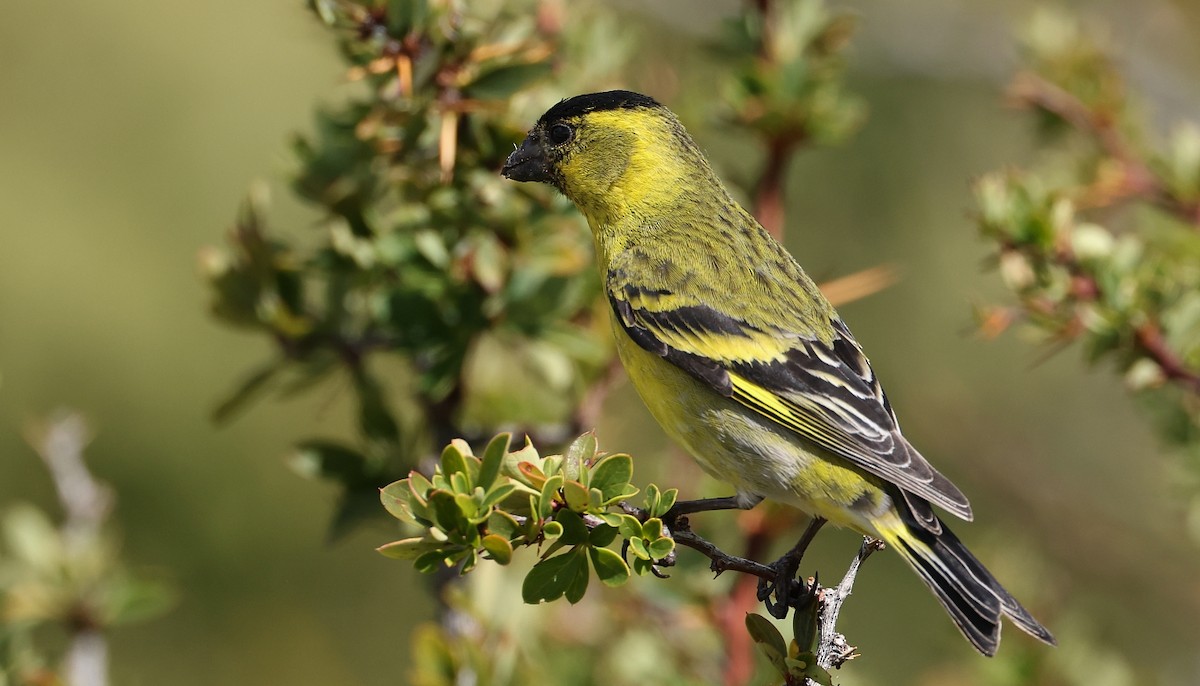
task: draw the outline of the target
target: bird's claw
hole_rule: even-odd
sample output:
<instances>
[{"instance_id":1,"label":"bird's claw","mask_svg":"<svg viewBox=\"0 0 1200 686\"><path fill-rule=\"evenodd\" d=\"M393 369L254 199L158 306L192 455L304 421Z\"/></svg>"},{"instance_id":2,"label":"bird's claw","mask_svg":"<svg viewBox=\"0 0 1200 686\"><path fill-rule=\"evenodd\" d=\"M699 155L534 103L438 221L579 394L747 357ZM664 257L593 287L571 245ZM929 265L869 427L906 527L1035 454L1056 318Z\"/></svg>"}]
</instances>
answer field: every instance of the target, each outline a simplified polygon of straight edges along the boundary
<instances>
[{"instance_id":1,"label":"bird's claw","mask_svg":"<svg viewBox=\"0 0 1200 686\"><path fill-rule=\"evenodd\" d=\"M777 572L774 580L759 578L756 595L757 599L763 603L769 614L776 619L785 619L790 608L800 608L819 590L819 584L815 578L809 583L795 577L797 569L786 560L781 560L770 566Z\"/></svg>"}]
</instances>

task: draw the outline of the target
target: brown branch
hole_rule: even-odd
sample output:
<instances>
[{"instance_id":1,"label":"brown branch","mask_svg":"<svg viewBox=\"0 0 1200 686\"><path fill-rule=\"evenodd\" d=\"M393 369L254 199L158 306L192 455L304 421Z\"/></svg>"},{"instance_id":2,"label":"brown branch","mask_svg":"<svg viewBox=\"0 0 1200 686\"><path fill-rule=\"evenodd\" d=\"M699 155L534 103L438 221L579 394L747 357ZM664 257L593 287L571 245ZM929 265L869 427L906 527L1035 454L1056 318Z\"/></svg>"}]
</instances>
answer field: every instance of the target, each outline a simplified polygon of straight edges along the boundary
<instances>
[{"instance_id":1,"label":"brown branch","mask_svg":"<svg viewBox=\"0 0 1200 686\"><path fill-rule=\"evenodd\" d=\"M773 137L766 141L767 155L762 172L755 188L754 197L753 214L767 231L778 240L782 240L785 225L784 182L787 165L798 143L798 139L787 137Z\"/></svg>"},{"instance_id":2,"label":"brown branch","mask_svg":"<svg viewBox=\"0 0 1200 686\"><path fill-rule=\"evenodd\" d=\"M750 682L755 668L754 647L753 642L745 627L745 618L759 602L757 577L743 574L735 580L733 588L727 597L714 599L710 607L710 613L720 635L725 649L725 659L722 679L725 686L738 686ZM790 528L792 517L774 518L767 517L762 507L739 513L737 521L744 539L743 557L751 559L760 558L766 554L778 533L785 527Z\"/></svg>"},{"instance_id":3,"label":"brown branch","mask_svg":"<svg viewBox=\"0 0 1200 686\"><path fill-rule=\"evenodd\" d=\"M1134 329L1135 343L1139 352L1158 365L1167 380L1195 394L1200 395L1200 370L1190 368L1175 350L1171 348L1163 335L1160 324L1146 312L1149 320ZM1064 248L1055 252L1052 259L1067 269L1072 276L1072 297L1077 301L1100 301L1103 291L1102 286L1092 274L1088 273L1069 250ZM1069 340L1084 329L1073 319L1064 332Z\"/></svg>"},{"instance_id":4,"label":"brown branch","mask_svg":"<svg viewBox=\"0 0 1200 686\"><path fill-rule=\"evenodd\" d=\"M1168 380L1177 383L1200 396L1200 371L1188 368L1184 362L1175 351L1170 348L1158 325L1154 323L1147 323L1135 329L1137 344L1144 354L1155 362Z\"/></svg>"},{"instance_id":5,"label":"brown branch","mask_svg":"<svg viewBox=\"0 0 1200 686\"><path fill-rule=\"evenodd\" d=\"M1133 198L1141 197L1188 223L1200 228L1200 203L1185 201L1173 195L1163 181L1146 162L1120 129L1115 119L1110 113L1093 110L1072 93L1034 72L1024 71L1016 75L1008 90L1009 97L1016 105L1042 109L1059 117L1075 128L1094 137L1102 151L1120 164L1121 173L1116 183L1097 192L1095 188L1088 199L1089 205L1106 206Z\"/></svg>"}]
</instances>

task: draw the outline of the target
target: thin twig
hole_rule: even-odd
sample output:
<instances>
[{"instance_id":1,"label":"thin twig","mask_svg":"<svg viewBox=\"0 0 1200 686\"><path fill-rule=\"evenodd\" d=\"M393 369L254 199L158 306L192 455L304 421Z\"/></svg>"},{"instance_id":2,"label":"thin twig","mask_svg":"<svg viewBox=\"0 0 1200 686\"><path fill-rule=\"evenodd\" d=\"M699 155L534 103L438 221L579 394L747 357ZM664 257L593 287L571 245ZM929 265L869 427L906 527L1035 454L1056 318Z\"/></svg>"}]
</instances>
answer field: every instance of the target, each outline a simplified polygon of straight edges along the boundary
<instances>
[{"instance_id":1,"label":"thin twig","mask_svg":"<svg viewBox=\"0 0 1200 686\"><path fill-rule=\"evenodd\" d=\"M825 669L835 669L856 656L856 649L848 644L844 636L836 631L836 624L843 604L850 595L859 569L863 561L873 553L883 547L882 542L869 537L864 537L864 541L841 582L834 588L824 589L821 595L821 608L818 619L819 631L819 641L816 653L818 665Z\"/></svg>"},{"instance_id":2,"label":"thin twig","mask_svg":"<svg viewBox=\"0 0 1200 686\"><path fill-rule=\"evenodd\" d=\"M686 518L682 518L676 522L676 528L671 530L672 536L676 543L691 548L700 552L710 559L710 569L718 575L726 571L735 571L756 576L768 580L774 580L776 576L775 570L771 567L749 559L731 555L726 553L710 542L691 531Z\"/></svg>"},{"instance_id":3,"label":"thin twig","mask_svg":"<svg viewBox=\"0 0 1200 686\"><path fill-rule=\"evenodd\" d=\"M1167 379L1187 388L1193 393L1200 394L1200 371L1190 369L1175 351L1169 347L1159 327L1152 323L1139 326L1135 331L1137 342L1142 351L1158 365Z\"/></svg>"},{"instance_id":4,"label":"thin twig","mask_svg":"<svg viewBox=\"0 0 1200 686\"><path fill-rule=\"evenodd\" d=\"M1075 128L1094 137L1102 151L1121 165L1123 176L1121 185L1105 193L1098 204L1105 205L1135 197L1142 197L1166 211L1195 226L1200 226L1200 203L1183 200L1173 194L1124 134L1111 114L1090 108L1072 93L1034 72L1027 71L1017 74L1009 88L1009 96L1017 104L1039 108L1058 116Z\"/></svg>"},{"instance_id":5,"label":"thin twig","mask_svg":"<svg viewBox=\"0 0 1200 686\"><path fill-rule=\"evenodd\" d=\"M79 413L66 411L57 414L44 428L40 427L27 432L27 440L47 466L66 516L62 528L63 540L68 549L79 551L93 544L111 511L114 499L110 489L92 476L83 459L83 451L91 437L85 420ZM98 619L81 606L72 615L69 624L72 639L64 663L65 683L69 686L105 686L108 682L108 658L107 643Z\"/></svg>"}]
</instances>

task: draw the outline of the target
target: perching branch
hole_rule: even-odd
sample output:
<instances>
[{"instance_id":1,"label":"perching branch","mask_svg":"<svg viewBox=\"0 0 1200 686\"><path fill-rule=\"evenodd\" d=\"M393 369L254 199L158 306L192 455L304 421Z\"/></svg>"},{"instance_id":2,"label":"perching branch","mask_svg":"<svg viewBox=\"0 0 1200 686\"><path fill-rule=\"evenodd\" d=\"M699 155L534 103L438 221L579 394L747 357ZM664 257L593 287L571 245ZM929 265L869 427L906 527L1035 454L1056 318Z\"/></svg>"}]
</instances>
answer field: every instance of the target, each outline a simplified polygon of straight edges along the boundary
<instances>
[{"instance_id":1,"label":"perching branch","mask_svg":"<svg viewBox=\"0 0 1200 686\"><path fill-rule=\"evenodd\" d=\"M872 553L883 548L883 542L869 537L864 537L863 543L842 580L835 588L821 589L819 598L820 606L818 617L819 637L817 653L817 665L825 669L838 669L841 665L857 656L856 649L852 646L848 645L844 636L836 631L836 623L843 604L850 595L860 566Z\"/></svg>"},{"instance_id":2,"label":"perching branch","mask_svg":"<svg viewBox=\"0 0 1200 686\"><path fill-rule=\"evenodd\" d=\"M710 559L710 569L718 575L729 570L760 578L758 598L776 618L786 617L788 608L800 613L815 597L817 624L816 663L822 670L838 669L841 665L857 656L856 648L848 644L844 635L837 631L836 624L844 603L850 595L861 565L870 555L884 547L882 541L866 537L842 580L834 587L821 587L814 577L808 584L796 576L804 554L826 520L814 518L794 546L774 563L766 565L754 560L729 554L694 532L687 517L681 516L670 522L670 535L677 544L696 550ZM648 516L645 511L623 502L619 504L626 513L644 520ZM798 583L806 592L794 593L788 590ZM804 685L818 686L811 678L804 678ZM785 675L788 684L801 682ZM778 603L772 603L769 596L774 592Z\"/></svg>"}]
</instances>

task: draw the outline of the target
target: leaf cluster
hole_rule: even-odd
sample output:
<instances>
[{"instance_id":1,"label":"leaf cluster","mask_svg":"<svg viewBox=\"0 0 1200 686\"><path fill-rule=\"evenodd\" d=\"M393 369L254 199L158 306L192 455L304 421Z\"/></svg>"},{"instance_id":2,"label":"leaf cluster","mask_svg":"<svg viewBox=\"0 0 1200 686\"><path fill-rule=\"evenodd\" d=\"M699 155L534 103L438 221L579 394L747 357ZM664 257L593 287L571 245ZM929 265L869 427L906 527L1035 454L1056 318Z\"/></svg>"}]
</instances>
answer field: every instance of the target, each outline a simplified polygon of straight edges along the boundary
<instances>
[{"instance_id":1,"label":"leaf cluster","mask_svg":"<svg viewBox=\"0 0 1200 686\"><path fill-rule=\"evenodd\" d=\"M300 448L302 470L340 482L349 495L368 493L407 472L432 448L456 436L490 435L497 426L517 426L529 431L571 429L578 400L612 355L608 340L596 334L596 283L589 236L568 202L544 189L504 181L497 171L546 97L540 83L555 67L560 27L538 20L537 2L456 2L432 0L312 0L310 7L333 34L353 85L344 101L317 112L314 133L295 137L293 191L318 211L315 231L296 239L268 229L266 195L254 192L239 215L226 248L205 250L201 263L212 293L211 311L221 322L266 336L278 352L249 375L215 412L224 420L264 393L298 394L339 375L349 376L359 408L360 445L311 440ZM391 360L387 384L378 368L380 358Z\"/></svg>"},{"instance_id":2,"label":"leaf cluster","mask_svg":"<svg viewBox=\"0 0 1200 686\"><path fill-rule=\"evenodd\" d=\"M416 472L381 489L381 499L388 512L402 521L421 528L422 534L383 545L378 550L386 556L412 560L416 569L426 573L453 566L463 575L474 569L481 557L508 566L517 548L536 547L539 558L524 578L521 597L531 605L564 597L573 604L582 599L592 574L609 587L623 585L633 572L643 575L665 561L672 562L675 544L663 527L662 516L675 504L676 490L661 491L652 485L646 489L644 520L622 511L618 506L640 492L631 482L634 464L628 455L599 452L594 435L588 432L575 440L564 454L541 457L528 439L522 448L509 452L510 434L497 435L477 458L467 443L456 439L444 449L439 465L428 478ZM611 547L620 538L622 550L632 554L632 564Z\"/></svg>"},{"instance_id":3,"label":"leaf cluster","mask_svg":"<svg viewBox=\"0 0 1200 686\"><path fill-rule=\"evenodd\" d=\"M726 82L725 97L732 110L731 122L756 133L766 140L836 144L856 132L865 118L865 107L861 99L846 93L843 87L845 60L843 54L856 25L856 17L849 13L831 11L823 0L802 0L795 2L748 3L739 16L728 22L722 49L734 64Z\"/></svg>"},{"instance_id":4,"label":"leaf cluster","mask_svg":"<svg viewBox=\"0 0 1200 686\"><path fill-rule=\"evenodd\" d=\"M815 600L804 607L793 612L793 631L795 638L787 642L777 627L768 619L756 613L747 613L745 621L747 630L756 647L788 685L806 686L810 683L826 686L833 686L832 677L829 671L819 665L816 657L818 604Z\"/></svg>"},{"instance_id":5,"label":"leaf cluster","mask_svg":"<svg viewBox=\"0 0 1200 686\"><path fill-rule=\"evenodd\" d=\"M995 262L1004 283L1017 297L1017 305L982 308L981 325L985 333L994 334L1021 320L1057 346L1079 341L1091 360L1112 361L1133 391L1149 391L1164 418L1162 434L1183 444L1200 445L1200 126L1193 122L1179 125L1162 149L1139 142L1150 136L1139 126L1119 72L1105 50L1068 15L1041 12L1029 28L1026 51L1029 69L1016 76L1011 92L1017 103L1036 113L1042 130L1056 133L1058 145L1038 169L994 172L983 176L975 185L979 229L996 248Z\"/></svg>"},{"instance_id":6,"label":"leaf cluster","mask_svg":"<svg viewBox=\"0 0 1200 686\"><path fill-rule=\"evenodd\" d=\"M107 486L80 496L89 487L74 483L74 501L62 501L69 514L61 525L57 525L41 510L29 504L15 503L0 514L0 685L15 684L58 683L63 647L85 633L92 635L92 642L104 648L103 634L113 628L150 619L166 611L174 602L174 593L166 584L128 571L107 521ZM79 513L90 505L88 521L81 520ZM61 493L63 476L52 469ZM58 435L56 445L59 449L69 441ZM86 505L81 504L90 495L96 499Z\"/></svg>"}]
</instances>

